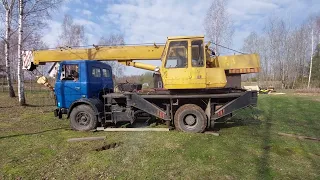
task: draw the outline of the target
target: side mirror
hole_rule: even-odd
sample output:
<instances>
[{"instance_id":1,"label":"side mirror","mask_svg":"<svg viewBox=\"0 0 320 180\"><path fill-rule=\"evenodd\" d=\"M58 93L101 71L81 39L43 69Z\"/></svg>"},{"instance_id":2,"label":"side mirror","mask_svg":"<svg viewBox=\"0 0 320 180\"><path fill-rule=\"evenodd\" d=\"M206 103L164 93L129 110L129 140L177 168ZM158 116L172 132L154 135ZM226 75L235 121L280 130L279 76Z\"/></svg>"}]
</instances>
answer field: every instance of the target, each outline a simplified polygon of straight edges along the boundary
<instances>
[{"instance_id":1,"label":"side mirror","mask_svg":"<svg viewBox=\"0 0 320 180\"><path fill-rule=\"evenodd\" d=\"M159 72L160 70L161 69L157 66L154 70L155 72Z\"/></svg>"},{"instance_id":2,"label":"side mirror","mask_svg":"<svg viewBox=\"0 0 320 180\"><path fill-rule=\"evenodd\" d=\"M211 55L214 56L216 55L214 51L212 49L211 51Z\"/></svg>"}]
</instances>

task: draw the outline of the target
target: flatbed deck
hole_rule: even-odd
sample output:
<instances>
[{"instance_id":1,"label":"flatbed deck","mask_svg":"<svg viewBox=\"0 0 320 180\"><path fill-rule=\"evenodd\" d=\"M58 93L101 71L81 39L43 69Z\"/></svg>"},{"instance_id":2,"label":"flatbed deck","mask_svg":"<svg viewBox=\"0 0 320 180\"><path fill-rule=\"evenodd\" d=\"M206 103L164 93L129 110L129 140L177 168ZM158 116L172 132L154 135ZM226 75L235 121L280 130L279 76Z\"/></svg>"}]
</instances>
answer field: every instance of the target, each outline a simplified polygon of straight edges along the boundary
<instances>
[{"instance_id":1,"label":"flatbed deck","mask_svg":"<svg viewBox=\"0 0 320 180\"><path fill-rule=\"evenodd\" d=\"M239 97L245 93L243 92L241 93L236 93L218 94L185 94L181 95L165 94L146 94L134 93L145 99L180 99L193 98L191 99L198 98L234 98ZM124 98L129 94L134 94L132 93L109 93L111 94L103 95L104 98L110 97L115 98Z\"/></svg>"},{"instance_id":2,"label":"flatbed deck","mask_svg":"<svg viewBox=\"0 0 320 180\"><path fill-rule=\"evenodd\" d=\"M234 90L226 89L215 89L217 90L213 90L204 92L200 91L196 92L189 92L185 90L180 93L172 91L165 90L136 92L124 92L110 93L102 96L105 98L124 98L127 96L125 95L134 94L138 95L142 98L147 99L184 99L189 98L193 99L198 98L236 98L241 96L245 94L247 90L238 89Z\"/></svg>"}]
</instances>

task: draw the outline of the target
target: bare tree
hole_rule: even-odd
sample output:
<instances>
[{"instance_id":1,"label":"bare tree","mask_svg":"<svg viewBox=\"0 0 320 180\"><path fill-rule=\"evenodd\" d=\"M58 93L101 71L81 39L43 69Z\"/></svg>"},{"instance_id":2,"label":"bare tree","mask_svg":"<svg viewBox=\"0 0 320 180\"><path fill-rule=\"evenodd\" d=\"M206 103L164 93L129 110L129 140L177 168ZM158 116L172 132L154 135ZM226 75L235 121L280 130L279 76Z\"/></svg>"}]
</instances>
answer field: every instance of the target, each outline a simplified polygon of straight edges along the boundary
<instances>
[{"instance_id":1,"label":"bare tree","mask_svg":"<svg viewBox=\"0 0 320 180\"><path fill-rule=\"evenodd\" d=\"M287 88L306 87L306 76L311 73L308 73L310 66L308 65L311 53L311 45L310 41L311 37L311 28L310 24L314 18L312 17L300 26L292 28L283 20L278 18L271 18L266 25L264 33L257 35L254 31L246 38L245 38L242 50L249 53L257 53L260 55L261 73L257 76L259 80L265 82L259 82L261 86L271 85L283 88Z\"/></svg>"},{"instance_id":2,"label":"bare tree","mask_svg":"<svg viewBox=\"0 0 320 180\"><path fill-rule=\"evenodd\" d=\"M119 34L111 34L110 36L106 37L101 37L99 41L99 45L110 46L124 45L124 39L123 35ZM107 61L109 62L104 62L110 65L112 67L113 73L116 77L119 77L123 75L124 73L125 66L115 61Z\"/></svg>"},{"instance_id":3,"label":"bare tree","mask_svg":"<svg viewBox=\"0 0 320 180\"><path fill-rule=\"evenodd\" d=\"M65 15L62 25L62 32L59 37L58 44L58 46L68 46L72 47L77 46L86 45L87 41L87 38L85 34L85 29L83 25L75 24L71 15Z\"/></svg>"},{"instance_id":4,"label":"bare tree","mask_svg":"<svg viewBox=\"0 0 320 180\"><path fill-rule=\"evenodd\" d=\"M6 25L5 36L1 38L4 39L5 45L5 56L8 76L7 76L9 88L10 96L15 96L12 85L12 81L14 77L17 71L18 83L19 101L21 105L25 104L23 81L24 77L24 74L22 70L21 53L23 48L29 48L23 45L28 41L33 40L35 35L41 35L37 33L42 31L46 24L45 20L50 17L50 11L56 8L62 0L22 0L24 1L16 0L2 0L2 3L5 14L1 13L0 12L1 18L6 17ZM15 73L11 73L14 71Z\"/></svg>"},{"instance_id":5,"label":"bare tree","mask_svg":"<svg viewBox=\"0 0 320 180\"><path fill-rule=\"evenodd\" d=\"M46 20L51 18L50 13L54 10L56 10L63 1L64 0L24 0L22 6L24 14L23 15L24 29L28 31L24 31L24 37L23 41L26 41L29 36L34 33L42 30L46 27L47 23Z\"/></svg>"},{"instance_id":6,"label":"bare tree","mask_svg":"<svg viewBox=\"0 0 320 180\"><path fill-rule=\"evenodd\" d=\"M5 33L5 37L3 38L5 43L5 57L6 67L7 79L9 90L9 96L11 97L15 97L15 93L13 88L11 76L10 57L10 39L12 35L12 30L11 32L12 26L13 13L16 2L15 0L2 0L2 4L4 8L5 12L5 29L6 27Z\"/></svg>"},{"instance_id":7,"label":"bare tree","mask_svg":"<svg viewBox=\"0 0 320 180\"><path fill-rule=\"evenodd\" d=\"M315 32L317 36L317 45L319 43L320 45L320 16L316 16L318 17L315 17Z\"/></svg>"},{"instance_id":8,"label":"bare tree","mask_svg":"<svg viewBox=\"0 0 320 180\"><path fill-rule=\"evenodd\" d=\"M244 41L242 49L243 52L250 53L259 53L258 44L258 36L256 32L251 32L248 37L245 38ZM246 79L252 80L251 79L255 76L257 75L254 74L248 74L246 75L241 78Z\"/></svg>"},{"instance_id":9,"label":"bare tree","mask_svg":"<svg viewBox=\"0 0 320 180\"><path fill-rule=\"evenodd\" d=\"M232 42L232 38L234 33L233 23L230 18L230 16L226 10L227 2L227 0L214 0L211 5L208 11L207 12L204 22L205 29L206 33L206 35L209 39L211 41L217 44L221 44L225 46L230 46ZM215 50L217 54L220 54L219 46L215 45Z\"/></svg>"},{"instance_id":10,"label":"bare tree","mask_svg":"<svg viewBox=\"0 0 320 180\"><path fill-rule=\"evenodd\" d=\"M291 88L295 88L297 84L297 82L304 83L304 80L305 72L307 72L307 66L306 61L310 55L309 54L309 35L307 27L303 25L300 27L295 28L292 32L290 32L288 40L288 49L289 47L288 54L288 61L287 59L288 67L287 80L291 87Z\"/></svg>"},{"instance_id":11,"label":"bare tree","mask_svg":"<svg viewBox=\"0 0 320 180\"><path fill-rule=\"evenodd\" d=\"M309 68L308 85L307 84L308 89L310 87L310 83L312 78L312 73L313 67L312 69L313 62L314 50L315 50L317 46L317 42L320 42L320 17L314 16L310 16L308 20L308 24L310 29L309 28L309 32L311 32L310 40L311 48L311 52Z\"/></svg>"},{"instance_id":12,"label":"bare tree","mask_svg":"<svg viewBox=\"0 0 320 180\"><path fill-rule=\"evenodd\" d=\"M258 47L258 36L256 32L251 32L247 38L245 38L243 45L242 51L249 53L257 53L259 52Z\"/></svg>"},{"instance_id":13,"label":"bare tree","mask_svg":"<svg viewBox=\"0 0 320 180\"><path fill-rule=\"evenodd\" d=\"M18 81L18 92L19 102L21 106L26 104L25 100L24 87L24 73L22 70L22 53L23 43L30 39L29 37L39 31L38 29L41 29L47 24L43 21L50 17L49 11L56 8L61 1L61 0L19 0L18 3L19 10L18 29L18 65L17 69ZM23 31L24 28L28 31Z\"/></svg>"},{"instance_id":14,"label":"bare tree","mask_svg":"<svg viewBox=\"0 0 320 180\"><path fill-rule=\"evenodd\" d=\"M320 70L319 72L320 66L320 45L319 43L316 49L315 50L315 54L314 52L312 71L313 72L312 77L313 86L316 87L320 87Z\"/></svg>"},{"instance_id":15,"label":"bare tree","mask_svg":"<svg viewBox=\"0 0 320 180\"><path fill-rule=\"evenodd\" d=\"M274 80L278 77L280 78L282 86L280 87L285 88L286 86L286 76L288 72L287 69L289 64L286 62L288 59L288 45L289 29L286 24L283 20L275 19L270 19L269 22L268 26L266 29L267 35L269 42L269 48L273 51L271 57L274 64L273 63L274 76Z\"/></svg>"}]
</instances>

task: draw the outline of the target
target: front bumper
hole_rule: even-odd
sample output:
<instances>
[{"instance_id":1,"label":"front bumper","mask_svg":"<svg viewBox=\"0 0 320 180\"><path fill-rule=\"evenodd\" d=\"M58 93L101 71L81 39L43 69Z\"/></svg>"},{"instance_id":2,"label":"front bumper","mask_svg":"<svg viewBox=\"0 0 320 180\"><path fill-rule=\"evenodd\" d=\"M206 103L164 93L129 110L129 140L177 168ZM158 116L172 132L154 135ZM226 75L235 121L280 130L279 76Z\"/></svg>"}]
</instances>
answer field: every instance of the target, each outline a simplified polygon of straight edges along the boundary
<instances>
[{"instance_id":1,"label":"front bumper","mask_svg":"<svg viewBox=\"0 0 320 180\"><path fill-rule=\"evenodd\" d=\"M67 114L68 110L64 108L58 108L54 110L54 116L59 118L60 120L62 118L62 114Z\"/></svg>"}]
</instances>

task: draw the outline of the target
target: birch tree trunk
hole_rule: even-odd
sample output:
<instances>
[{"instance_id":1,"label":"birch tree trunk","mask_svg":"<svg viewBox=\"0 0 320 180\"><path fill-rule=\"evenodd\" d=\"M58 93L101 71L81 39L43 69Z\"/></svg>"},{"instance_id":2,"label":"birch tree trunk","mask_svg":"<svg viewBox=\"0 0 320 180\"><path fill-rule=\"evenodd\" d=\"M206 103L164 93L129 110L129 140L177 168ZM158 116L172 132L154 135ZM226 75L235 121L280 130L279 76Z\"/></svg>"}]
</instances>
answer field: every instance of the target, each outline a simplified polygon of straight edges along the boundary
<instances>
[{"instance_id":1,"label":"birch tree trunk","mask_svg":"<svg viewBox=\"0 0 320 180\"><path fill-rule=\"evenodd\" d=\"M6 14L6 20L5 25L6 29L5 38L5 55L6 67L7 79L9 90L9 96L11 97L15 97L15 93L12 84L11 74L10 65L10 59L9 55L10 51L10 32L11 34L10 22L12 15L12 11L11 6L10 8L8 4L5 5L4 3ZM13 1L12 3L14 3Z\"/></svg>"},{"instance_id":2,"label":"birch tree trunk","mask_svg":"<svg viewBox=\"0 0 320 180\"><path fill-rule=\"evenodd\" d=\"M19 104L22 106L26 104L25 98L24 87L24 73L22 69L22 44L23 26L23 0L19 0L19 22L18 47L18 85L18 92Z\"/></svg>"}]
</instances>

